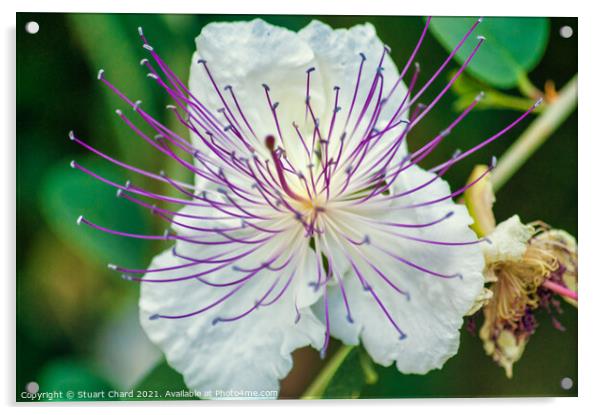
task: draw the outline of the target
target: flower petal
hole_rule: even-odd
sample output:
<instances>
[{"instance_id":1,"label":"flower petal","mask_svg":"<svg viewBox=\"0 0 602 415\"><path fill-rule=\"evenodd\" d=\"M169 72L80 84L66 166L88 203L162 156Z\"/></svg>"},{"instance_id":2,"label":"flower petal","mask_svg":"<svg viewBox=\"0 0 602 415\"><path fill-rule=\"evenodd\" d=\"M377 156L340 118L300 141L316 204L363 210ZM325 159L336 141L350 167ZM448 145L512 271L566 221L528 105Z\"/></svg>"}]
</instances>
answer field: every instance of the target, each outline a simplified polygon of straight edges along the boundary
<instances>
[{"instance_id":1,"label":"flower petal","mask_svg":"<svg viewBox=\"0 0 602 415\"><path fill-rule=\"evenodd\" d=\"M365 220L353 219L360 216L349 216L337 222L342 232L356 240L368 235L370 242L356 246L356 250L335 240L330 243L330 250L346 246L347 260L355 265L360 275L351 270L343 279L354 323L347 321L345 305L337 287L331 287L329 296L332 334L347 344L357 344L360 339L368 352L377 363L389 366L394 360L400 372L422 374L441 366L457 352L459 344L459 330L463 323L463 317L470 309L483 286L482 272L484 264L481 248L476 244L457 246L448 246L397 237L392 232L431 241L467 242L476 241L475 234L468 226L472 221L464 206L456 205L449 200L415 209L403 207L409 204L428 201L450 194L449 187L442 179L435 179L426 192L421 190L373 210L360 210ZM434 175L414 166L404 174L395 188L411 189L433 179ZM387 222L418 224L434 222L450 213L454 214L433 226L410 229L386 227L378 223ZM394 256L440 274L436 276L394 258ZM383 275L398 288L409 295L409 299L392 288ZM451 276L461 272L462 278ZM345 263L334 266L344 267Z\"/></svg>"},{"instance_id":2,"label":"flower petal","mask_svg":"<svg viewBox=\"0 0 602 415\"><path fill-rule=\"evenodd\" d=\"M197 48L192 61L190 80L190 88L193 94L211 110L216 111L226 105L231 112L226 111L227 117L264 158L270 158L263 139L268 135L273 135L283 141L289 157L297 163L304 150L292 123L298 123L302 131L311 137L313 123L306 115L306 96L307 70L315 66L314 54L310 47L294 32L271 25L260 19L256 19L249 22L213 23L205 26L196 40ZM318 73L312 75L311 86L312 105L319 114L323 111L324 101L320 77ZM203 64L199 64L199 59L205 60L220 93L215 90ZM241 113L229 91L223 90L227 86L231 86L242 111ZM268 87L271 104L277 106L273 114L264 86ZM295 164L306 165L304 161ZM245 118L252 129L247 126Z\"/></svg>"},{"instance_id":3,"label":"flower petal","mask_svg":"<svg viewBox=\"0 0 602 415\"><path fill-rule=\"evenodd\" d=\"M363 136L359 134L368 125L372 109L379 100L379 85L372 82L382 75L383 86L381 99L386 97L393 86L398 81L399 73L393 61L388 53L384 54L385 46L378 37L374 27L369 23L352 27L348 29L334 29L323 23L315 20L299 32L299 36L310 45L318 61L317 72L322 73L325 96L330 97L326 110L331 111L333 107L334 86L340 87L339 105L341 109L340 121L335 125L335 145L338 145L338 138L343 131L348 113L353 109L347 131L348 150ZM407 89L404 83L400 82L380 113L375 128L382 129L386 127L406 95ZM401 125L375 141L376 145L370 155L383 155L381 150L387 148L403 129L405 125ZM362 69L360 82L357 89L357 94L354 104L353 101L362 55L365 59ZM362 121L355 136L351 134L354 124L361 118ZM407 151L404 143L399 153L402 158ZM361 117L363 104L368 103L365 116ZM407 109L399 114L400 119L407 118ZM330 112L323 117L330 120ZM339 148L335 146L333 153ZM374 85L374 92L370 94Z\"/></svg>"},{"instance_id":4,"label":"flower petal","mask_svg":"<svg viewBox=\"0 0 602 415\"><path fill-rule=\"evenodd\" d=\"M484 253L488 263L492 263L496 261L517 261L521 260L527 248L528 241L535 233L533 226L522 224L518 215L513 215L512 217L498 224L494 231L488 237L492 243L484 246Z\"/></svg>"},{"instance_id":5,"label":"flower petal","mask_svg":"<svg viewBox=\"0 0 602 415\"><path fill-rule=\"evenodd\" d=\"M162 349L170 365L183 374L187 386L196 391L275 391L279 389L278 380L286 376L292 366L291 352L297 348L310 344L317 348L322 345L324 328L308 307L308 303L316 301L317 297L308 286L315 278L315 256L309 246L296 244L290 236L278 238L253 253L220 270L202 275L203 271L214 268L216 264L195 264L189 267L191 255L198 260L228 258L248 247L241 248L238 244L202 246L179 239L175 250L170 249L155 258L148 269L170 268L160 272L147 272L141 285L140 314L141 323L150 339ZM228 286L212 286L207 284L224 284L238 280L249 274L249 269L257 269L275 253L278 246L289 246L287 253L295 248L295 259L287 263L279 260L260 270L245 282ZM200 215L205 211L187 207L183 213ZM180 226L178 236L186 237L185 228ZM155 282L174 278L185 278L181 281ZM205 309L195 314L180 318L175 317ZM196 226L193 220L185 225ZM216 226L228 226L215 221ZM199 278L186 278L195 275Z\"/></svg>"}]
</instances>

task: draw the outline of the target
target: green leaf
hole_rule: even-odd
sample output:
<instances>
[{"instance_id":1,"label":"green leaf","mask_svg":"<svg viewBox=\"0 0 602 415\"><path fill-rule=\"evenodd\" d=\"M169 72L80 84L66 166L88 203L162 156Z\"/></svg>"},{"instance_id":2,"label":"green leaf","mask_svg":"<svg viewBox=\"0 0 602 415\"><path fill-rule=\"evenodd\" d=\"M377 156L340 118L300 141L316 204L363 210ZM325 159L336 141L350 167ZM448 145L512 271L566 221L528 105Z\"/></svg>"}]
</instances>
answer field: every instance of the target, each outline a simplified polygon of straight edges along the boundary
<instances>
[{"instance_id":1,"label":"green leaf","mask_svg":"<svg viewBox=\"0 0 602 415\"><path fill-rule=\"evenodd\" d=\"M108 234L76 223L78 216L83 215L93 222L108 228L131 233L147 234L151 233L148 216L144 209L124 199L115 197L115 189L97 180L78 170L70 168L69 161L66 160L52 167L45 176L39 201L42 214L55 233L67 244L88 259L105 264L110 262L125 266L145 266L148 259L146 254L152 245L149 241L139 240ZM90 156L86 158L80 157L78 163L90 170L116 183L124 183L127 179L121 169L95 156Z\"/></svg>"},{"instance_id":2,"label":"green leaf","mask_svg":"<svg viewBox=\"0 0 602 415\"><path fill-rule=\"evenodd\" d=\"M182 375L169 366L165 360L162 360L133 388L135 399L139 393L144 393L145 391L156 392L156 397L154 393L149 396L138 398L143 400L154 399L177 400L185 400L194 399L193 397L185 396L179 397L177 396L166 397L166 393L171 392L174 396L179 392L189 390L183 380Z\"/></svg>"},{"instance_id":3,"label":"green leaf","mask_svg":"<svg viewBox=\"0 0 602 415\"><path fill-rule=\"evenodd\" d=\"M549 19L533 17L487 17L478 26L472 35L455 56L456 61L461 64L468 56L476 44L478 35L485 36L486 40L469 65L467 69L473 76L498 88L512 88L517 86L526 79L527 73L535 67L542 57L545 51L549 35ZM472 17L434 17L431 22L429 29L445 48L451 52L476 20Z\"/></svg>"}]
</instances>

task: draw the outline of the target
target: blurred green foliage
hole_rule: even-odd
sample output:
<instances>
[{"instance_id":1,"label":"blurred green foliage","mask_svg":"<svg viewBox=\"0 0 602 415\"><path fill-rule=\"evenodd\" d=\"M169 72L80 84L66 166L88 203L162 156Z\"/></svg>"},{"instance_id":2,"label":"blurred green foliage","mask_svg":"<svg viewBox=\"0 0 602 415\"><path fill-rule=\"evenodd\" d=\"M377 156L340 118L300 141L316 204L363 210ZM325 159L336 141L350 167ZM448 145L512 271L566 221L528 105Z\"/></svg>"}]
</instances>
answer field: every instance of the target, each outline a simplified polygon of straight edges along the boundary
<instances>
[{"instance_id":1,"label":"blurred green foliage","mask_svg":"<svg viewBox=\"0 0 602 415\"><path fill-rule=\"evenodd\" d=\"M17 392L34 379L43 391L51 390L124 388L106 379L95 352L101 331L138 299L138 285L124 281L106 268L107 261L135 267L145 267L164 245L145 241L121 240L74 224L79 215L126 232L157 233L165 229L165 223L114 197L114 190L68 167L71 158L121 183L128 179L141 186L157 188L157 183L132 174L92 155L66 138L69 129L95 147L119 159L151 171L165 170L173 177L189 180L188 174L137 138L113 112L117 107L127 111L126 105L96 80L97 69L104 68L107 78L135 100L141 99L146 110L180 134L187 133L162 107L169 102L158 86L148 80L138 61L145 56L136 28L142 26L149 41L180 77L186 81L195 37L206 23L218 20L248 20L255 16L54 14L21 13L17 15ZM514 396L575 395L578 388L563 392L559 381L566 376L577 379L577 312L566 305L561 320L567 332L555 331L541 312L541 325L515 369L515 377L510 381L484 354L480 340L464 332L459 354L451 359L444 369L424 376L402 376L393 368L377 367L378 379L374 385L359 381L359 352L350 355L336 381L327 391L326 397ZM575 113L497 195L496 216L502 220L518 212L523 221L542 220L577 235L577 117ZM490 58L510 62L496 48L496 42L510 39L516 48L510 54L537 87L552 79L560 87L577 72L577 35L565 40L557 34L560 27L569 24L577 34L577 19L525 20L508 25L492 18L483 22L483 33L489 38ZM417 17L315 16L336 28L371 21L383 41L391 47L393 59L402 66L423 29L424 20ZM424 164L427 168L446 160L457 148L468 149L505 126L518 115L513 110L485 110L470 115ZM435 110L410 134L409 147L418 148L454 120L456 95L450 90ZM445 176L454 188L462 185L475 164L488 161L491 155L501 155L529 124L524 122L504 137L452 169ZM445 31L453 38L458 29L436 23L436 38L429 33L418 57L425 78L434 72L448 55ZM138 387L178 389L182 384L181 376L165 365L149 361L140 370L150 372ZM489 68L475 58L474 76L500 87L516 87L516 67L509 64L504 72ZM314 16L265 16L265 20L297 31L311 21ZM426 103L441 90L458 64L452 64L423 97ZM120 338L119 353L135 353L141 339ZM39 34L26 34L24 24L32 19L40 24ZM518 90L503 91L518 96Z\"/></svg>"}]
</instances>

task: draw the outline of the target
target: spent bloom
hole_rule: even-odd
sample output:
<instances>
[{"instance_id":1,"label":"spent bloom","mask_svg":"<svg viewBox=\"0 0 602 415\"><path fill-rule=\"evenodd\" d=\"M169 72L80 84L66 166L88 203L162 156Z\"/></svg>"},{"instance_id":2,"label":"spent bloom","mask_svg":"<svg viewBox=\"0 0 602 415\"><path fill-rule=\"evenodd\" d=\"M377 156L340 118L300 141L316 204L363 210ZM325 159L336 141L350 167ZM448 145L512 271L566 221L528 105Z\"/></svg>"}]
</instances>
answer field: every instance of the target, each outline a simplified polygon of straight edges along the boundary
<instances>
[{"instance_id":1,"label":"spent bloom","mask_svg":"<svg viewBox=\"0 0 602 415\"><path fill-rule=\"evenodd\" d=\"M278 390L278 381L292 369L292 350L309 344L324 353L332 335L347 344L363 344L374 361L385 366L394 363L401 372L422 374L441 366L457 352L463 318L483 288L482 240L468 226L473 222L465 207L452 201L484 176L453 192L441 176L455 164L501 136L530 113L536 105L504 129L428 171L418 166L478 104L480 95L442 131L417 150L408 152L407 134L432 111L485 41L474 33L481 20L477 20L446 60L423 82L418 82L420 69L414 60L427 31L429 19L411 56L399 71L370 24L335 30L315 20L297 33L259 21L208 24L197 37L188 86L173 73L139 30L148 58L141 61L149 76L171 97L173 115L191 132L191 139L182 137L145 112L142 104L123 95L101 70L98 78L119 96L154 133L150 135L137 127L123 110L116 113L147 144L194 174L195 183L186 183L123 163L93 148L71 133L71 138L107 160L178 190L178 197L164 195L133 184L113 183L73 161L72 166L118 189L118 195L149 210L171 227L164 235L138 235L106 228L80 216L79 222L103 231L134 238L170 240L175 244L153 260L148 269L129 269L111 264L129 280L142 282L140 302L141 323L150 339L162 349L170 365L182 373L188 386L197 390ZM474 48L458 72L430 102L419 101L465 43Z\"/></svg>"},{"instance_id":2,"label":"spent bloom","mask_svg":"<svg viewBox=\"0 0 602 415\"><path fill-rule=\"evenodd\" d=\"M484 273L486 282L491 283L489 287L491 294L483 308L484 323L479 331L486 353L504 369L507 377L511 378L513 374L513 365L521 358L528 340L534 333L538 325L538 320L534 312L539 308L543 308L549 313L553 325L560 330L565 329L553 314L562 313L558 296L562 296L568 302L576 306L577 294L577 245L575 239L565 231L553 229L542 223L524 225L516 215L497 225L489 237L491 244L485 247L486 268Z\"/></svg>"}]
</instances>

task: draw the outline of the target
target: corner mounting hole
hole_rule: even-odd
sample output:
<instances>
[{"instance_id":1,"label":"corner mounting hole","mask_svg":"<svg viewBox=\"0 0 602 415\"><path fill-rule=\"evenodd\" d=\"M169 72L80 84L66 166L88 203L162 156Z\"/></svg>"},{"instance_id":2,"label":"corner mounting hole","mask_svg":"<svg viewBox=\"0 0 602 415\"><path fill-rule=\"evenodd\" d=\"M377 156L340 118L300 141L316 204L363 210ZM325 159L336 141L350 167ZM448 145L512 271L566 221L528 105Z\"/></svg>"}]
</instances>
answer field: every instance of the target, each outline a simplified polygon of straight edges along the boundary
<instances>
[{"instance_id":1,"label":"corner mounting hole","mask_svg":"<svg viewBox=\"0 0 602 415\"><path fill-rule=\"evenodd\" d=\"M572 389L573 385L573 381L570 377L566 377L562 379L560 383L563 390L568 390Z\"/></svg>"},{"instance_id":2,"label":"corner mounting hole","mask_svg":"<svg viewBox=\"0 0 602 415\"><path fill-rule=\"evenodd\" d=\"M40 28L39 24L35 21L31 21L27 23L26 22L25 28L26 32L30 34L34 34L38 33Z\"/></svg>"},{"instance_id":3,"label":"corner mounting hole","mask_svg":"<svg viewBox=\"0 0 602 415\"><path fill-rule=\"evenodd\" d=\"M566 25L562 27L561 27L559 31L559 33L561 37L566 39L571 38L573 34L573 30L571 26Z\"/></svg>"}]
</instances>

